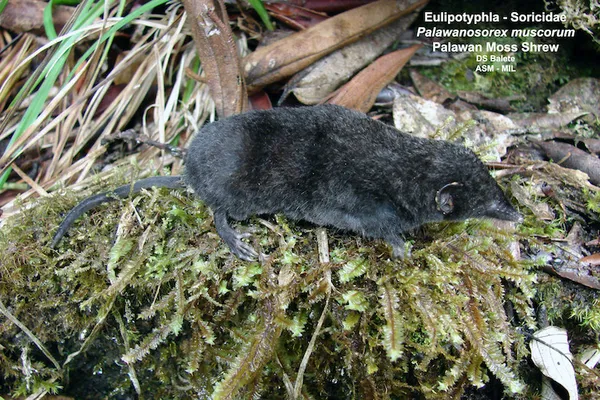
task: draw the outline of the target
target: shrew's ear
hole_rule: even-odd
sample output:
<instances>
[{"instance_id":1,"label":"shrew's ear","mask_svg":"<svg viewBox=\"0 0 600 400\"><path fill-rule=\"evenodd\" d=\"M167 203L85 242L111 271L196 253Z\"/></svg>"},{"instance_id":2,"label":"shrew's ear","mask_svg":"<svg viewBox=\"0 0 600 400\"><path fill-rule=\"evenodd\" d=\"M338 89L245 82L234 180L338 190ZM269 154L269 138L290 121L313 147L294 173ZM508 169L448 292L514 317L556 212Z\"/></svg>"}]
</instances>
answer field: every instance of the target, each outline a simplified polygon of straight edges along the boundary
<instances>
[{"instance_id":1,"label":"shrew's ear","mask_svg":"<svg viewBox=\"0 0 600 400\"><path fill-rule=\"evenodd\" d=\"M450 214L454 209L454 199L451 193L451 189L458 186L463 186L463 184L459 182L453 182L443 186L442 188L438 190L435 197L436 205L437 210L446 215Z\"/></svg>"}]
</instances>

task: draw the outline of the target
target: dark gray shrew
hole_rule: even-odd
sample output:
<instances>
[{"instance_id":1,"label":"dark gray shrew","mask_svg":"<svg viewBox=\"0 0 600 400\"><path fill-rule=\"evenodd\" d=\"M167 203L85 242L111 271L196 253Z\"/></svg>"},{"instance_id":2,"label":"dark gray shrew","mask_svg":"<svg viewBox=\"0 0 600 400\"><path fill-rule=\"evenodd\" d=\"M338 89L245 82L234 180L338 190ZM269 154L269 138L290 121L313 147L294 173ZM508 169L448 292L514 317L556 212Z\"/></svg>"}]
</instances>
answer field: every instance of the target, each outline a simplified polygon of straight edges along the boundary
<instances>
[{"instance_id":1,"label":"dark gray shrew","mask_svg":"<svg viewBox=\"0 0 600 400\"><path fill-rule=\"evenodd\" d=\"M322 105L312 107L280 108L264 111L253 111L227 118L204 126L191 140L186 158L186 170L182 181L180 176L148 178L84 200L68 214L55 235L51 246L56 246L71 224L86 211L100 204L153 186L175 188L189 187L212 209L217 232L235 255L244 260L256 259L258 253L229 224L228 219L244 220L253 215L281 213L290 218L357 232L368 237L384 239L391 245L395 256L403 256L403 233L428 222L472 218L494 218L518 222L522 218L506 199L501 189L475 154L462 146L445 141L416 138L358 112L334 105Z\"/></svg>"}]
</instances>

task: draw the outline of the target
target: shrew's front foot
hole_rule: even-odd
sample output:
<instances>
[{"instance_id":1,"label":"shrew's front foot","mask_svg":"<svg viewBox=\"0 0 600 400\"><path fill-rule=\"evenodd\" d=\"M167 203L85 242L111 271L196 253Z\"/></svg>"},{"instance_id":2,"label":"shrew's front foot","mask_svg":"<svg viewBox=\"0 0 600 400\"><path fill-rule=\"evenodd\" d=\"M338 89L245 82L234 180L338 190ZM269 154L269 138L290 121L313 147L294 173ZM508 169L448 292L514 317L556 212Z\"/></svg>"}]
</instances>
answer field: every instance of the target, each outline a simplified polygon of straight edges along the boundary
<instances>
[{"instance_id":1,"label":"shrew's front foot","mask_svg":"<svg viewBox=\"0 0 600 400\"><path fill-rule=\"evenodd\" d=\"M251 236L248 232L243 234L236 231L228 224L226 211L214 211L214 221L217 232L222 239L227 245L232 253L239 258L245 261L253 261L258 258L258 254L251 245L242 241L243 238L247 238Z\"/></svg>"}]
</instances>

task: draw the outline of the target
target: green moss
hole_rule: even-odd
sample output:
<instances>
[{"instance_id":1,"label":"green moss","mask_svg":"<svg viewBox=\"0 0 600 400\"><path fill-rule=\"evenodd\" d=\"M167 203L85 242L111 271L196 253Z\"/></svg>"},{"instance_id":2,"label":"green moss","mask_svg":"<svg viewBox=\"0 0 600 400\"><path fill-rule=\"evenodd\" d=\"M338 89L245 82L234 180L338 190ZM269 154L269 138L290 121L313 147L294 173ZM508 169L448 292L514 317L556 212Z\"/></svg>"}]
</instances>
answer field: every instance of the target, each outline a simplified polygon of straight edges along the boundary
<instances>
[{"instance_id":1,"label":"green moss","mask_svg":"<svg viewBox=\"0 0 600 400\"><path fill-rule=\"evenodd\" d=\"M591 35L591 36L598 45L600 42L597 36L599 21L598 9L600 9L600 3L596 0L584 1L586 0L563 0L558 4L566 17L568 24L576 29L581 30ZM548 4L547 0L544 2Z\"/></svg>"},{"instance_id":2,"label":"green moss","mask_svg":"<svg viewBox=\"0 0 600 400\"><path fill-rule=\"evenodd\" d=\"M585 202L587 210L596 214L600 214L600 191L593 191L587 188L583 188L583 195L585 199Z\"/></svg>"},{"instance_id":3,"label":"green moss","mask_svg":"<svg viewBox=\"0 0 600 400\"><path fill-rule=\"evenodd\" d=\"M581 325L582 327L586 327L591 329L596 332L600 332L600 299L596 298L592 302L591 304L577 302L573 307L571 313L571 317L575 318Z\"/></svg>"},{"instance_id":4,"label":"green moss","mask_svg":"<svg viewBox=\"0 0 600 400\"><path fill-rule=\"evenodd\" d=\"M362 258L356 258L344 264L342 268L338 272L338 276L341 283L346 283L364 274L369 268L369 264Z\"/></svg>"},{"instance_id":5,"label":"green moss","mask_svg":"<svg viewBox=\"0 0 600 400\"><path fill-rule=\"evenodd\" d=\"M314 228L302 228L280 217L263 225L252 219L253 244L271 256L264 263L248 263L235 259L215 233L207 207L190 195L178 191L150 190L130 199L104 206L81 219L56 251L46 247L62 213L76 203L72 196L43 199L7 222L0 232L0 251L3 255L0 297L9 312L33 333L61 365L58 369L11 320L0 319L1 370L6 379L2 392L32 391L31 381L43 385L66 385L66 393L75 393L65 377L79 374L77 380L99 385L91 369L102 372L105 396L133 393L134 375L143 396L157 398L192 398L203 392L215 398L246 398L263 394L282 398L286 396L285 376L293 383L321 315L326 315L305 368L303 394L317 398L330 397L333 392L344 398L370 393L406 398L418 394L427 398L444 398L467 387L485 384L493 373L512 394L525 390L520 368L527 354L526 339L518 330L535 328L533 300L555 304L563 288L551 277L538 284L534 263L515 260L510 250L515 239L548 232L547 224L529 217L517 233L498 228L488 221L431 224L412 240L411 256L403 260L391 260L388 245L349 234L330 232L331 264L318 263ZM581 319L580 328L595 328L597 315L581 301L570 310L564 300L559 318ZM21 356L25 348L34 367L28 375L22 371ZM548 250L552 247L536 242L528 245ZM511 314L504 308L511 303Z\"/></svg>"}]
</instances>

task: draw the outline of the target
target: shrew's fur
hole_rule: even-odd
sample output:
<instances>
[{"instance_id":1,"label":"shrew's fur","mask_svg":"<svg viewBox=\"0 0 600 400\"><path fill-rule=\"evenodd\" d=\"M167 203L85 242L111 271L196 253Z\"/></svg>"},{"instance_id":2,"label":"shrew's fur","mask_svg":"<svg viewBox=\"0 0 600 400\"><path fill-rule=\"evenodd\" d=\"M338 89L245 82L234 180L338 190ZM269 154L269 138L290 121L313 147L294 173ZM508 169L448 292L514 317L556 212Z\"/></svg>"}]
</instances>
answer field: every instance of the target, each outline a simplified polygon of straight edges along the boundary
<instances>
[{"instance_id":1,"label":"shrew's fur","mask_svg":"<svg viewBox=\"0 0 600 400\"><path fill-rule=\"evenodd\" d=\"M282 213L291 218L357 232L368 237L382 238L392 245L395 256L402 256L403 242L402 233L425 223L447 219L458 220L474 217L485 217L516 221L520 218L486 168L473 152L462 146L445 141L416 138L370 118L364 114L333 105L323 105L314 107L280 108L264 111L254 111L230 117L205 126L192 138L186 159L185 183L213 210L217 232L235 255L245 260L254 259L258 253L229 225L228 218L243 220L252 215ZM77 216L72 211L59 228L53 242L57 243ZM181 182L178 177L168 177L155 186L180 187ZM143 180L135 183L141 188L148 186L152 181ZM91 207L79 205L79 215ZM110 201L110 195L97 195L83 201L103 196Z\"/></svg>"}]
</instances>

